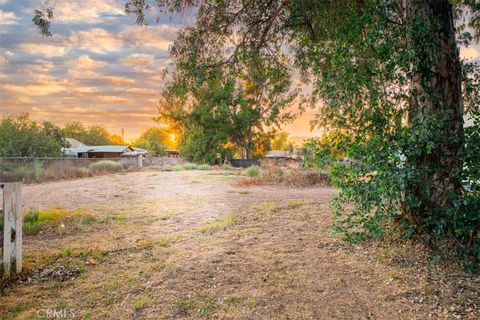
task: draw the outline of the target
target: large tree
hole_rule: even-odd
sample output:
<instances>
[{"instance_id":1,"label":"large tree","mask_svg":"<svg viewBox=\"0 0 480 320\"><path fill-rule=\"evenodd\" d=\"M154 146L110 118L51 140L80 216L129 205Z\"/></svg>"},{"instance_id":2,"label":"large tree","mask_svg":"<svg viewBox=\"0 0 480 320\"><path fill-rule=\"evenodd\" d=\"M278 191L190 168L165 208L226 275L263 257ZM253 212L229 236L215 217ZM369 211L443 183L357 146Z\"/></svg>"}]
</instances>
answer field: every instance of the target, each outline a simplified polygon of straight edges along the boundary
<instances>
[{"instance_id":1,"label":"large tree","mask_svg":"<svg viewBox=\"0 0 480 320\"><path fill-rule=\"evenodd\" d=\"M383 235L384 226L398 225L433 236L443 235L459 244L465 254L480 260L479 226L480 198L476 179L471 176L479 164L470 156L475 133L464 135L463 116L466 109L472 115L478 114L478 69L459 60L459 41L466 46L473 38L467 31L480 29L480 4L475 0L328 0L323 1L301 0L248 0L207 1L199 0L156 0L158 8L181 11L191 7L196 7L196 24L184 28L172 51L187 56L176 68L192 71L195 77L199 70L218 68L237 69L262 60L286 69L285 77L302 79L307 85L307 101L319 109L318 123L330 128L345 128L351 135L352 142L346 154L356 160L339 166L335 176L337 184L342 190L337 202L338 213L343 219L337 228L343 230L366 230L371 234ZM152 8L147 0L132 0L127 2L126 10L137 15L139 24L144 22L145 11ZM44 33L48 33L49 10L35 14L35 21ZM343 202L354 202L355 210L345 215L341 210ZM463 182L467 180L471 182L467 188Z\"/></svg>"},{"instance_id":2,"label":"large tree","mask_svg":"<svg viewBox=\"0 0 480 320\"><path fill-rule=\"evenodd\" d=\"M172 54L177 67L161 98L160 109L162 117L181 124L184 135L182 153L192 160L214 162L219 154L225 157L236 150L240 152L241 156L248 159L252 158L259 144L271 127L278 126L291 118L291 114L285 110L295 97L295 92L290 92L290 81L287 69L279 63L258 59L239 58L235 65L221 65L223 56L220 51L213 52L205 59L198 48L187 49L189 43L194 42L197 35L187 31L180 34ZM203 63L209 63L208 67Z\"/></svg>"}]
</instances>

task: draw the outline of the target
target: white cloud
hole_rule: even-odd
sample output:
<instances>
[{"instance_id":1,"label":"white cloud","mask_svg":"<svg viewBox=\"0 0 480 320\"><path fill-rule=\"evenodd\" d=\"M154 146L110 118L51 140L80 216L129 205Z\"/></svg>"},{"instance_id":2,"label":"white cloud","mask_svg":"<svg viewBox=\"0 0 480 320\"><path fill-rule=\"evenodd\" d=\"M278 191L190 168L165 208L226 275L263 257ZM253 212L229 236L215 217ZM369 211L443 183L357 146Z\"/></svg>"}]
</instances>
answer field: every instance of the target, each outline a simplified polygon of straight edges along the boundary
<instances>
[{"instance_id":1,"label":"white cloud","mask_svg":"<svg viewBox=\"0 0 480 320\"><path fill-rule=\"evenodd\" d=\"M91 58L87 55L82 55L75 59L71 60L67 62L67 66L82 69L93 70L104 67L106 64L103 62L95 60Z\"/></svg>"},{"instance_id":2,"label":"white cloud","mask_svg":"<svg viewBox=\"0 0 480 320\"><path fill-rule=\"evenodd\" d=\"M98 69L104 67L106 63L92 59L87 55L82 55L75 59L66 62L66 66L68 67L68 75L72 78L78 79L93 78L98 78L99 74L95 71Z\"/></svg>"},{"instance_id":3,"label":"white cloud","mask_svg":"<svg viewBox=\"0 0 480 320\"><path fill-rule=\"evenodd\" d=\"M132 26L127 28L120 32L119 36L126 43L132 46L139 48L147 48L156 49L160 50L167 51L175 39L178 31L177 27L169 25L160 25L156 26L150 26L146 27Z\"/></svg>"},{"instance_id":4,"label":"white cloud","mask_svg":"<svg viewBox=\"0 0 480 320\"><path fill-rule=\"evenodd\" d=\"M47 57L57 57L65 55L68 51L68 50L69 49L64 46L58 45L44 44L30 43L24 43L26 44L21 44L19 47L25 51L31 54L39 54L43 55Z\"/></svg>"},{"instance_id":5,"label":"white cloud","mask_svg":"<svg viewBox=\"0 0 480 320\"><path fill-rule=\"evenodd\" d=\"M460 57L463 59L480 59L480 48L472 46L468 47L461 47L460 50Z\"/></svg>"},{"instance_id":6,"label":"white cloud","mask_svg":"<svg viewBox=\"0 0 480 320\"><path fill-rule=\"evenodd\" d=\"M12 12L6 12L0 9L0 25L7 25L16 24L18 19L20 19Z\"/></svg>"},{"instance_id":7,"label":"white cloud","mask_svg":"<svg viewBox=\"0 0 480 320\"><path fill-rule=\"evenodd\" d=\"M104 16L119 15L123 15L124 11L119 1L81 0L83 1L62 1L58 2L55 8L55 20L56 22L73 24L71 23L93 24L105 21L106 17Z\"/></svg>"},{"instance_id":8,"label":"white cloud","mask_svg":"<svg viewBox=\"0 0 480 320\"><path fill-rule=\"evenodd\" d=\"M100 54L104 54L109 52L113 52L117 51L121 49L123 44L122 40L116 37L112 34L104 29L98 28L94 28L87 31L79 31L74 33L68 38L69 46L76 49L80 49Z\"/></svg>"}]
</instances>

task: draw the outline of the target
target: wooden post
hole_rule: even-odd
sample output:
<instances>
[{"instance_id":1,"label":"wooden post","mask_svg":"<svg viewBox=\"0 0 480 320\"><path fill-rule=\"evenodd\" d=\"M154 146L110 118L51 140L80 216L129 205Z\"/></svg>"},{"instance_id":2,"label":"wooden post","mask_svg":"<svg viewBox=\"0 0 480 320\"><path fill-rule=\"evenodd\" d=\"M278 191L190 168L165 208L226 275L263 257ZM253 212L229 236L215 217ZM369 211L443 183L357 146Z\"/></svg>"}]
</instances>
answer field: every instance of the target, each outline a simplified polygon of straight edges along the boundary
<instances>
[{"instance_id":1,"label":"wooden post","mask_svg":"<svg viewBox=\"0 0 480 320\"><path fill-rule=\"evenodd\" d=\"M14 259L16 267L16 272L20 273L22 269L22 243L23 233L22 235L23 220L21 204L21 183L6 183L0 185L3 190L3 241L2 260L4 273L7 278L10 274L11 270L12 257Z\"/></svg>"}]
</instances>

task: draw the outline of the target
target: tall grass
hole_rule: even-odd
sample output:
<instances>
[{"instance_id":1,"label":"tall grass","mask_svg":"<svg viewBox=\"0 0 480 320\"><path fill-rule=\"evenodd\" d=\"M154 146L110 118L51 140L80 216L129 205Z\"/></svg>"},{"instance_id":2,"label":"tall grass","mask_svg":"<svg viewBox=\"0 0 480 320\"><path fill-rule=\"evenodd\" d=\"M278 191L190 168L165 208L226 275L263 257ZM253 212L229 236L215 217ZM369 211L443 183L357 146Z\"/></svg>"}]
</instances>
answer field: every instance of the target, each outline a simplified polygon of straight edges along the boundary
<instances>
[{"instance_id":1,"label":"tall grass","mask_svg":"<svg viewBox=\"0 0 480 320\"><path fill-rule=\"evenodd\" d=\"M101 160L103 161L96 162L89 165L88 171L93 174L115 173L116 172L122 171L124 168L122 164L123 163L113 161L111 160Z\"/></svg>"}]
</instances>

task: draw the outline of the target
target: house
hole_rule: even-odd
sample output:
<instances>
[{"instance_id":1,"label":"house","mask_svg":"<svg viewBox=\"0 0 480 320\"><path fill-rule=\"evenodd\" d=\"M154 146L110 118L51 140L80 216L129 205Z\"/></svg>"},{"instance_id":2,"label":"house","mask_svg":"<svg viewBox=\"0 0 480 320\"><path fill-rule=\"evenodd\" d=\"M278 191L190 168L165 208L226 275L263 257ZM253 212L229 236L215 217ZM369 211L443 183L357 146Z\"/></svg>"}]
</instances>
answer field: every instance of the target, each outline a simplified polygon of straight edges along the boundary
<instances>
[{"instance_id":1,"label":"house","mask_svg":"<svg viewBox=\"0 0 480 320\"><path fill-rule=\"evenodd\" d=\"M65 155L70 156L86 158L109 158L132 157L136 157L140 155L147 155L148 151L144 149L127 146L112 145L92 146L88 146L75 139L71 138L66 138L67 142L70 144L70 148L64 148L63 151Z\"/></svg>"},{"instance_id":2,"label":"house","mask_svg":"<svg viewBox=\"0 0 480 320\"><path fill-rule=\"evenodd\" d=\"M84 144L76 139L72 138L65 138L65 140L68 146L67 148L62 148L62 152L67 156L72 156L76 157L77 155L76 149L81 147L85 147L85 144Z\"/></svg>"},{"instance_id":3,"label":"house","mask_svg":"<svg viewBox=\"0 0 480 320\"><path fill-rule=\"evenodd\" d=\"M65 139L69 147L69 148L73 149L77 148L81 146L85 146L85 144L84 144L78 140L73 138L67 138Z\"/></svg>"},{"instance_id":4,"label":"house","mask_svg":"<svg viewBox=\"0 0 480 320\"><path fill-rule=\"evenodd\" d=\"M118 158L122 157L126 153L132 152L135 150L128 146L104 145L100 146L82 146L76 149L75 150L78 157L97 158Z\"/></svg>"},{"instance_id":5,"label":"house","mask_svg":"<svg viewBox=\"0 0 480 320\"><path fill-rule=\"evenodd\" d=\"M269 150L271 151L267 151L264 157L268 159L297 159L298 157L297 155L289 150L284 150L286 151L280 150Z\"/></svg>"}]
</instances>

